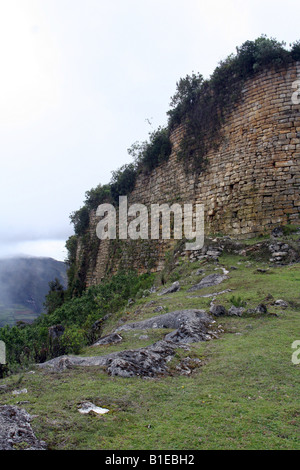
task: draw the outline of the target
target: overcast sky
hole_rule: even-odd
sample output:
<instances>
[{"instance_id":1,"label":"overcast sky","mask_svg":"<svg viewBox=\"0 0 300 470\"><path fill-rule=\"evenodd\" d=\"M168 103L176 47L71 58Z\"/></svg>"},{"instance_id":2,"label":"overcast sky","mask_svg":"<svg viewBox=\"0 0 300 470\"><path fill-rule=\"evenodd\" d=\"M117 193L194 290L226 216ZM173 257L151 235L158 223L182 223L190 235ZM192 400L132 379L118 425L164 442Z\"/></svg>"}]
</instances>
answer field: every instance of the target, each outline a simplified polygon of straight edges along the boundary
<instances>
[{"instance_id":1,"label":"overcast sky","mask_svg":"<svg viewBox=\"0 0 300 470\"><path fill-rule=\"evenodd\" d=\"M246 40L253 40L262 34L290 43L300 39L299 28L300 3L296 0L209 0L0 0L0 162L0 256L19 254L53 257L60 260L66 259L65 241L73 232L68 215L82 206L87 190L110 181L112 171L131 161L127 150L134 142L146 140L149 132L166 123L170 100L176 89L176 81L195 71L208 78L220 60L224 59Z\"/></svg>"}]
</instances>

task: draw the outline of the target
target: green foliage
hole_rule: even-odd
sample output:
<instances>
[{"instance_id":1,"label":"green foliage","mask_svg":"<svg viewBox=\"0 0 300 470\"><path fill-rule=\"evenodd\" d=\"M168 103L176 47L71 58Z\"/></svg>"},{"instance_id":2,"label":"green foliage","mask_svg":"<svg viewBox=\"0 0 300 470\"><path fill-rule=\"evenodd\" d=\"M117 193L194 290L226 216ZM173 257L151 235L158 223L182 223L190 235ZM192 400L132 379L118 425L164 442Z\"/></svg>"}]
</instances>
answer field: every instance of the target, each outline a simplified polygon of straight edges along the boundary
<instances>
[{"instance_id":1,"label":"green foliage","mask_svg":"<svg viewBox=\"0 0 300 470\"><path fill-rule=\"evenodd\" d=\"M242 300L243 299L239 296L235 297L236 296L233 296L229 299L232 305L238 308L239 307L245 307L247 305L246 301Z\"/></svg>"},{"instance_id":2,"label":"green foliage","mask_svg":"<svg viewBox=\"0 0 300 470\"><path fill-rule=\"evenodd\" d=\"M300 61L300 41L296 41L296 42L292 44L291 54L294 61Z\"/></svg>"},{"instance_id":3,"label":"green foliage","mask_svg":"<svg viewBox=\"0 0 300 470\"><path fill-rule=\"evenodd\" d=\"M169 124L170 128L174 128L175 126L180 124L185 118L190 111L196 104L199 98L199 94L202 88L204 80L202 75L193 73L190 77L188 74L185 78L180 78L179 82L176 83L176 92L171 99L170 105L172 109L168 111L169 119Z\"/></svg>"},{"instance_id":4,"label":"green foliage","mask_svg":"<svg viewBox=\"0 0 300 470\"><path fill-rule=\"evenodd\" d=\"M145 141L140 143L138 142L132 145L128 152L134 159L137 165L138 170L143 171L149 172L163 162L168 160L171 153L172 147L170 140L169 132L169 128L164 128L160 126L157 130L149 134L149 141Z\"/></svg>"},{"instance_id":5,"label":"green foliage","mask_svg":"<svg viewBox=\"0 0 300 470\"><path fill-rule=\"evenodd\" d=\"M60 344L63 349L65 354L79 354L81 350L87 343L85 335L83 330L78 328L74 324L65 330L60 340Z\"/></svg>"},{"instance_id":6,"label":"green foliage","mask_svg":"<svg viewBox=\"0 0 300 470\"><path fill-rule=\"evenodd\" d=\"M66 245L65 245L68 252L68 257L66 261L67 265L71 265L76 262L76 254L78 242L78 239L76 235L73 235L69 237L70 238L66 241Z\"/></svg>"},{"instance_id":7,"label":"green foliage","mask_svg":"<svg viewBox=\"0 0 300 470\"><path fill-rule=\"evenodd\" d=\"M80 296L85 289L85 279L87 271L89 258L94 255L94 250L89 248L93 248L93 245L91 241L90 233L87 231L81 236L82 248L82 254L77 263L76 257L78 242L78 235L71 236L68 240L66 244L66 248L68 249L68 256L67 261L69 268L67 272L68 282L68 288L65 295L65 298L70 298L76 296Z\"/></svg>"},{"instance_id":8,"label":"green foliage","mask_svg":"<svg viewBox=\"0 0 300 470\"><path fill-rule=\"evenodd\" d=\"M61 324L65 326L71 325L75 325L79 326L83 323L90 312L93 312L95 318L102 315L98 304L92 291L90 289L84 292L82 296L71 299L66 302L61 306L55 310L49 318L44 320L49 326L53 324Z\"/></svg>"},{"instance_id":9,"label":"green foliage","mask_svg":"<svg viewBox=\"0 0 300 470\"><path fill-rule=\"evenodd\" d=\"M98 205L99 205L105 202L110 202L111 200L111 187L109 184L103 185L99 184L96 188L93 188L85 193L86 198L85 201L85 205L89 211L93 209L97 209Z\"/></svg>"},{"instance_id":10,"label":"green foliage","mask_svg":"<svg viewBox=\"0 0 300 470\"><path fill-rule=\"evenodd\" d=\"M220 131L222 123L227 112L231 110L240 97L241 91L245 80L268 67L280 67L284 66L293 60L298 60L300 49L299 43L294 44L292 51L288 51L284 48L284 44L263 35L254 41L246 41L242 46L237 48L236 54L228 57L218 65L209 80L204 80L200 74L188 75L177 83L177 90L171 101L171 110L167 113L169 117L169 128L172 129L179 124L185 124L186 134L181 143L178 157L188 164L190 160L195 170L200 171L204 168L206 162L205 157L208 150L218 146L221 138Z\"/></svg>"},{"instance_id":11,"label":"green foliage","mask_svg":"<svg viewBox=\"0 0 300 470\"><path fill-rule=\"evenodd\" d=\"M235 63L235 68L240 78L247 78L258 71L265 69L267 67L272 66L279 67L291 61L290 53L285 48L285 42L279 42L275 39L267 38L264 34L254 41L246 41L242 46L237 48L237 53Z\"/></svg>"},{"instance_id":12,"label":"green foliage","mask_svg":"<svg viewBox=\"0 0 300 470\"><path fill-rule=\"evenodd\" d=\"M134 272L117 274L109 280L103 281L99 286L94 286L83 292L81 296L66 301L52 312L52 307L48 314L42 315L31 324L24 324L17 326L0 328L0 340L4 341L6 346L7 360L10 370L32 363L43 362L57 353L62 354L78 354L80 348L95 339L92 330L93 323L102 318L108 313L114 313L127 304L129 298L134 298L139 291L147 289L153 284L153 274L138 275ZM54 349L51 344L48 329L54 325L64 325L65 331ZM50 287L50 293L61 293L59 284L54 280Z\"/></svg>"},{"instance_id":13,"label":"green foliage","mask_svg":"<svg viewBox=\"0 0 300 470\"><path fill-rule=\"evenodd\" d=\"M298 232L299 228L299 226L292 224L288 224L284 226L283 225L282 230L284 235L287 236L292 234Z\"/></svg>"},{"instance_id":14,"label":"green foliage","mask_svg":"<svg viewBox=\"0 0 300 470\"><path fill-rule=\"evenodd\" d=\"M65 291L63 286L60 282L58 278L55 278L55 280L49 282L49 291L46 297L44 305L48 314L49 314L55 311L55 309L59 307L64 303Z\"/></svg>"},{"instance_id":15,"label":"green foliage","mask_svg":"<svg viewBox=\"0 0 300 470\"><path fill-rule=\"evenodd\" d=\"M121 168L117 170L112 172L112 178L110 184L111 195L114 202L118 204L119 200L119 196L123 196L129 194L133 190L135 183L137 175L136 165L133 163L128 164L124 164Z\"/></svg>"},{"instance_id":16,"label":"green foliage","mask_svg":"<svg viewBox=\"0 0 300 470\"><path fill-rule=\"evenodd\" d=\"M78 210L74 212L70 215L71 222L73 223L74 227L75 234L79 236L83 235L86 231L88 227L89 223L89 211L87 207L83 206Z\"/></svg>"},{"instance_id":17,"label":"green foliage","mask_svg":"<svg viewBox=\"0 0 300 470\"><path fill-rule=\"evenodd\" d=\"M37 326L37 321L30 325L26 324L26 326L21 327L15 326L11 327L7 326L0 328L0 339L5 342L6 348L6 360L10 370L20 366L26 366L30 363L41 362L45 361L49 357L48 344L48 329L43 326Z\"/></svg>"}]
</instances>

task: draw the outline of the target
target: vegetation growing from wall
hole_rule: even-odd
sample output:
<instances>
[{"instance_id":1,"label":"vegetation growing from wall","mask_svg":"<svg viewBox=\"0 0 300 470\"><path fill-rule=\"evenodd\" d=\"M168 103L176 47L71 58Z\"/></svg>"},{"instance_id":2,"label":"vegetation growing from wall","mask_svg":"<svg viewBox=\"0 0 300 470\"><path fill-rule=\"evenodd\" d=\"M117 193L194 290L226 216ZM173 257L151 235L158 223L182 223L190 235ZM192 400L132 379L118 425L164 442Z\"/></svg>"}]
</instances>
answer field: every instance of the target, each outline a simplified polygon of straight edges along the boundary
<instances>
[{"instance_id":1,"label":"vegetation growing from wall","mask_svg":"<svg viewBox=\"0 0 300 470\"><path fill-rule=\"evenodd\" d=\"M152 132L150 135L149 141L139 142L134 143L128 150L129 155L131 155L135 161L137 170L140 171L150 172L156 167L165 161L167 161L171 153L172 147L170 140L170 132L168 128L159 127L156 131Z\"/></svg>"},{"instance_id":2,"label":"vegetation growing from wall","mask_svg":"<svg viewBox=\"0 0 300 470\"><path fill-rule=\"evenodd\" d=\"M202 75L194 73L179 80L176 92L170 102L171 109L167 113L169 117L168 126L170 130L181 124L185 124L185 136L182 140L178 157L186 163L190 159L193 163L193 168L199 172L204 167L206 162L205 158L207 151L214 147L217 147L221 140L221 126L226 115L240 99L243 86L246 80L252 77L259 72L271 67L283 67L295 60L300 60L300 42L294 43L289 51L285 48L285 43L267 37L263 35L254 41L246 41L241 47L237 47L236 54L232 54L219 63L209 80L204 80Z\"/></svg>"}]
</instances>

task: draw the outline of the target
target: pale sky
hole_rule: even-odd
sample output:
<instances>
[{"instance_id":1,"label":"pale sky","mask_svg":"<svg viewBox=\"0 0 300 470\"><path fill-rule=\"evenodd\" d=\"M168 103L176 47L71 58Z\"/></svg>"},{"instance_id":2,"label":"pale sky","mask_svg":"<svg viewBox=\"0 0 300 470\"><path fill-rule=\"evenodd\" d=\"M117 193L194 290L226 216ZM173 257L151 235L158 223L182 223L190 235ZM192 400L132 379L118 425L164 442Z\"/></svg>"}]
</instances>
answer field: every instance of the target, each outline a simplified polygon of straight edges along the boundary
<instances>
[{"instance_id":1,"label":"pale sky","mask_svg":"<svg viewBox=\"0 0 300 470\"><path fill-rule=\"evenodd\" d=\"M61 260L66 258L65 241L73 232L68 215L82 206L86 190L109 182L112 171L131 160L126 150L135 142L146 140L150 132L166 124L170 98L176 91L176 81L193 72L199 72L207 79L220 61L224 59L246 40L253 40L263 34L288 44L300 39L299 29L300 5L297 0L209 0L0 0L0 162L0 256L23 254L38 256L48 256Z\"/></svg>"}]
</instances>

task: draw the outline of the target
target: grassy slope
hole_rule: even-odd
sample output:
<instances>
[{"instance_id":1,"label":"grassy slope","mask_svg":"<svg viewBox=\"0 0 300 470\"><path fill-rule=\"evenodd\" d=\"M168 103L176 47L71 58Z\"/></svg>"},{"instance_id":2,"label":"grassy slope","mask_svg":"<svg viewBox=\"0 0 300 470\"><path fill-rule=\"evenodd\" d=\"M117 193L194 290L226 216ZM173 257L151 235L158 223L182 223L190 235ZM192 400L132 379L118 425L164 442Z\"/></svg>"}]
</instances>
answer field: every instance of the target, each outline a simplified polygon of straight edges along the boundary
<instances>
[{"instance_id":1,"label":"grassy slope","mask_svg":"<svg viewBox=\"0 0 300 470\"><path fill-rule=\"evenodd\" d=\"M269 293L276 299L280 298L294 303L286 310L269 305L270 316L226 317L216 320L225 329L220 339L193 345L188 356L201 358L202 367L195 369L191 376L181 376L176 373L176 365L185 353L181 349L171 364L172 376L154 379L131 378L127 379L110 377L96 368L76 368L60 373L37 371L9 377L2 382L9 385L8 391L0 395L0 404L15 404L26 400L22 406L34 416L33 427L39 437L45 440L52 449L156 449L164 450L189 449L300 449L299 432L300 420L299 399L300 365L291 364L292 342L300 338L299 318L300 314L300 265L272 268L264 274L256 272L257 267L266 268L264 263L250 262L237 256L224 255L220 259L220 264L227 268L235 266L239 269L230 271L230 279L215 287L187 294L186 289L202 277L195 274L197 268L202 267L206 274L212 273L217 266L213 264L190 263L182 259L172 274L173 278L180 276L183 287L180 291L165 297L158 297L155 293L137 301L126 310L119 313L107 323L105 333L112 331L125 317L128 321L154 316L153 309L162 304L167 312L181 308L208 308L210 299L191 297L228 288L236 290L218 297L218 302L228 307L233 294L245 300L248 308L256 307ZM137 347L159 340L166 331L148 332L149 339L139 339L141 332L127 332L124 336L124 342L118 345L84 349L84 355L102 354L115 350ZM108 414L101 416L82 416L76 407L85 400L110 409ZM28 388L27 395L12 396L12 389Z\"/></svg>"}]
</instances>

